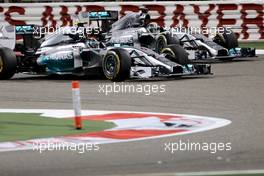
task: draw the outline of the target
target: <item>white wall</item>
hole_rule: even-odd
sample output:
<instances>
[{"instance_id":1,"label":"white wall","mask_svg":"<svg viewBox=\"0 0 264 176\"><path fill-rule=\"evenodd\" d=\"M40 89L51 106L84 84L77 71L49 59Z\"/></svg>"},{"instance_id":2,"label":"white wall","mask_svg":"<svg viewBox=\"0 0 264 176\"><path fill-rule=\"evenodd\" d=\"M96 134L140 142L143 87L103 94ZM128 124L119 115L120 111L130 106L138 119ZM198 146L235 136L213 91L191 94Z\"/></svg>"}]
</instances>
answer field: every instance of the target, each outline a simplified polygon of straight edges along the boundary
<instances>
[{"instance_id":1,"label":"white wall","mask_svg":"<svg viewBox=\"0 0 264 176\"><path fill-rule=\"evenodd\" d=\"M262 0L248 1L243 0L231 2L227 1L200 1L202 2L192 1L150 2L115 2L71 3L36 3L34 4L30 3L14 4L4 3L0 4L0 25L9 24L15 25L22 24L32 24L60 26L69 24L70 19L68 14L78 13L81 11L93 11L105 9L106 10L118 10L121 16L129 11L138 11L140 7L148 8L153 20L157 22L161 25L169 26L182 25L192 27L199 27L203 25L209 27L225 25L226 26L231 26L238 35L240 40L250 39L251 40L264 40L264 1Z\"/></svg>"}]
</instances>

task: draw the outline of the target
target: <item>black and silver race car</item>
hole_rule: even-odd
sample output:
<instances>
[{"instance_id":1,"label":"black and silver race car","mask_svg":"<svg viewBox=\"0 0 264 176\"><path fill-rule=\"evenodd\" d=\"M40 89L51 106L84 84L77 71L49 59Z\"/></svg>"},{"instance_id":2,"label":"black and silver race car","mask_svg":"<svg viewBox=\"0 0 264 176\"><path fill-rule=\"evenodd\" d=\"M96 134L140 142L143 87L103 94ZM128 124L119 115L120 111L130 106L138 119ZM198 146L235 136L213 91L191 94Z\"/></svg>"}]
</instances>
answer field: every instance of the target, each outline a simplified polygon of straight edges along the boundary
<instances>
[{"instance_id":1,"label":"black and silver race car","mask_svg":"<svg viewBox=\"0 0 264 176\"><path fill-rule=\"evenodd\" d=\"M15 33L15 36L21 36L23 39L23 43L15 44L14 48L3 46L0 47L0 79L9 79L16 73L41 74L52 74L95 75L103 73L105 77L113 81L122 81L131 78L142 78L177 76L186 75L211 74L211 69L210 65L198 65L180 64L172 60L171 57L180 56L180 58L184 60L187 54L184 50L180 50L183 52L178 52L178 50L182 49L176 46L168 46L166 52L163 54L158 54L147 48L137 48L130 46L106 46L105 43L96 40L82 33L86 30L81 30L82 26L64 27L63 32L55 33L46 36L39 40L34 37L35 26L31 25L25 25L23 26L9 27L9 33ZM16 39L8 38L15 43ZM73 29L78 32L72 33Z\"/></svg>"}]
</instances>

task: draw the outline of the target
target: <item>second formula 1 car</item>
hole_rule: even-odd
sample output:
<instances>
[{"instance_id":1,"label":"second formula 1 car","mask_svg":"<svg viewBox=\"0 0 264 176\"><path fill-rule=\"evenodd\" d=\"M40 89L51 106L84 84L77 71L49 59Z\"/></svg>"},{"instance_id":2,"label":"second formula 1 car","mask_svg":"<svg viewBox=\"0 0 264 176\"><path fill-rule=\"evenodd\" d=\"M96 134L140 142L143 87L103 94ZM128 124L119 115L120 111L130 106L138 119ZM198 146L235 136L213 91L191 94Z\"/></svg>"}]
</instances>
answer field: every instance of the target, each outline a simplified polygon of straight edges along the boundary
<instances>
[{"instance_id":1,"label":"second formula 1 car","mask_svg":"<svg viewBox=\"0 0 264 176\"><path fill-rule=\"evenodd\" d=\"M146 47L160 54L164 48L169 45L174 45L176 44L182 46L189 54L189 61L194 60L206 60L215 59L224 60L231 59L239 57L251 57L255 56L255 48L240 48L238 45L238 41L235 35L231 29L223 27L222 33L216 33L215 37L209 38L202 34L196 33L191 33L184 31L180 28L166 28L159 26L155 23L151 23L151 19L146 9L142 9L142 11L137 13L133 12L129 13L120 19L115 19L111 22L108 21L108 29L111 23L111 27L106 34L104 34L106 42L113 45L117 44L124 45L128 45L136 47ZM102 30L105 32L106 30ZM101 28L105 29L104 27Z\"/></svg>"}]
</instances>

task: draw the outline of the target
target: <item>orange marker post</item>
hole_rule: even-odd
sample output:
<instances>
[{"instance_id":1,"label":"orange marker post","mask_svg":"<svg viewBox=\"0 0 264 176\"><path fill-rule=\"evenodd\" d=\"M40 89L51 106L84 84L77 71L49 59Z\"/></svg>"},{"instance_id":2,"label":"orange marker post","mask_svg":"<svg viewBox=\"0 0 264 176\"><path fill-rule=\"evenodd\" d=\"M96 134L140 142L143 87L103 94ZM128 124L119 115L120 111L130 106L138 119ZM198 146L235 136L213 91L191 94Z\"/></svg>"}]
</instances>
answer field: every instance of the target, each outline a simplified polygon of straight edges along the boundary
<instances>
[{"instance_id":1,"label":"orange marker post","mask_svg":"<svg viewBox=\"0 0 264 176\"><path fill-rule=\"evenodd\" d=\"M75 116L74 121L75 119L75 127L77 130L81 130L82 128L81 110L81 106L80 91L80 86L78 81L72 81L72 93L73 105Z\"/></svg>"}]
</instances>

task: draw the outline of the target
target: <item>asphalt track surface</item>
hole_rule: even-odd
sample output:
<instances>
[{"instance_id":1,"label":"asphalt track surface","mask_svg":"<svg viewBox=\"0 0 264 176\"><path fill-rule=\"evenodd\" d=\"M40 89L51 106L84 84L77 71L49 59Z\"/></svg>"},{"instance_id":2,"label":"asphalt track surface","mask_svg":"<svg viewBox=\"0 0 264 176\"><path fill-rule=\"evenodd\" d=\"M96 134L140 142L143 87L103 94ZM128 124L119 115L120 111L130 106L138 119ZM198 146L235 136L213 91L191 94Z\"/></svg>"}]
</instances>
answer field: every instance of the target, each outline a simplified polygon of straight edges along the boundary
<instances>
[{"instance_id":1,"label":"asphalt track surface","mask_svg":"<svg viewBox=\"0 0 264 176\"><path fill-rule=\"evenodd\" d=\"M31 151L4 152L0 154L0 175L36 176L48 175L63 176L74 175L78 176L97 175L115 175L151 173L190 172L199 171L264 169L264 73L264 59L260 57L252 59L242 59L238 61L212 65L215 75L191 78L171 79L148 81L129 81L128 84L166 84L166 93L145 96L139 93L123 93L106 95L98 92L99 85L111 83L105 80L81 79L82 108L94 110L120 110L175 113L192 114L226 118L232 121L230 125L217 129L199 133L165 138L123 143L100 145L100 151L81 154L74 152L59 151L45 152L41 154ZM0 82L0 108L29 108L72 109L70 77L61 79L50 77L37 77L18 75L12 80ZM214 155L209 152L187 151L178 151L173 154L164 151L164 142L180 142L178 140L196 142L232 142L232 150L227 152L218 152Z\"/></svg>"}]
</instances>

